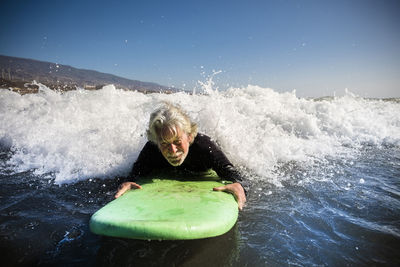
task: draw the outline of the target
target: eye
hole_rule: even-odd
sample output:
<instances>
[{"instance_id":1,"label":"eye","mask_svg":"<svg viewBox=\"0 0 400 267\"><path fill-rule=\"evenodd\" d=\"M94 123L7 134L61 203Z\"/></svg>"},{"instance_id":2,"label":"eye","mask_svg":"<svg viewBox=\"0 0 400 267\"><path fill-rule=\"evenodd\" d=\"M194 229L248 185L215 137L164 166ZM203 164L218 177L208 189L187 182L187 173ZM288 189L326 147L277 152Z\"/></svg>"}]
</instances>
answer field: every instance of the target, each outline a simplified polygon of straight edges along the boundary
<instances>
[{"instance_id":1,"label":"eye","mask_svg":"<svg viewBox=\"0 0 400 267\"><path fill-rule=\"evenodd\" d=\"M180 140L174 141L174 144L177 145L181 145L182 143L182 141Z\"/></svg>"},{"instance_id":2,"label":"eye","mask_svg":"<svg viewBox=\"0 0 400 267\"><path fill-rule=\"evenodd\" d=\"M170 143L162 142L160 145L163 147L167 147L169 144Z\"/></svg>"}]
</instances>

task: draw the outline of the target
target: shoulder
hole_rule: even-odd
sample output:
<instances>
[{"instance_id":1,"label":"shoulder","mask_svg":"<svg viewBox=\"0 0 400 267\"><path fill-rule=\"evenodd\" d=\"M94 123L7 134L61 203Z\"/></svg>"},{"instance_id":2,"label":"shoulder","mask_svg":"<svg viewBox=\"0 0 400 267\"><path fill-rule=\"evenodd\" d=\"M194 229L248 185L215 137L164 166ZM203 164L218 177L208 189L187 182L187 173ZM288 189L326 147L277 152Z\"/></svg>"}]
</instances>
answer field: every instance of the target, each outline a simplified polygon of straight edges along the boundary
<instances>
[{"instance_id":1,"label":"shoulder","mask_svg":"<svg viewBox=\"0 0 400 267\"><path fill-rule=\"evenodd\" d=\"M155 144L149 141L144 145L144 146L140 153L136 162L147 164L151 163L152 164L154 165L155 164L158 162L163 161L163 157L158 148Z\"/></svg>"},{"instance_id":2,"label":"shoulder","mask_svg":"<svg viewBox=\"0 0 400 267\"><path fill-rule=\"evenodd\" d=\"M158 150L158 149L157 145L150 141L147 141L143 148L142 147L142 151L153 151Z\"/></svg>"},{"instance_id":3,"label":"shoulder","mask_svg":"<svg viewBox=\"0 0 400 267\"><path fill-rule=\"evenodd\" d=\"M157 148L157 145L150 141L147 141L144 147L144 148L151 149Z\"/></svg>"},{"instance_id":4,"label":"shoulder","mask_svg":"<svg viewBox=\"0 0 400 267\"><path fill-rule=\"evenodd\" d=\"M222 150L216 142L212 140L209 136L202 134L198 134L193 145L195 148L195 152L205 156L204 159L210 162L211 166L217 173L222 175L224 170L223 168L229 165L232 165Z\"/></svg>"},{"instance_id":5,"label":"shoulder","mask_svg":"<svg viewBox=\"0 0 400 267\"><path fill-rule=\"evenodd\" d=\"M206 146L209 144L213 144L214 143L209 136L208 136L204 134L198 133L194 140L193 144L191 145L201 146L199 147Z\"/></svg>"},{"instance_id":6,"label":"shoulder","mask_svg":"<svg viewBox=\"0 0 400 267\"><path fill-rule=\"evenodd\" d=\"M201 150L199 151L204 151L209 152L216 151L220 150L219 146L217 145L215 141L214 141L208 136L204 134L199 133L196 137L192 145L192 147Z\"/></svg>"},{"instance_id":7,"label":"shoulder","mask_svg":"<svg viewBox=\"0 0 400 267\"><path fill-rule=\"evenodd\" d=\"M159 150L157 146L158 145L156 145L150 141L147 141L147 142L144 146L141 151L141 154L146 155L151 155L156 154Z\"/></svg>"}]
</instances>

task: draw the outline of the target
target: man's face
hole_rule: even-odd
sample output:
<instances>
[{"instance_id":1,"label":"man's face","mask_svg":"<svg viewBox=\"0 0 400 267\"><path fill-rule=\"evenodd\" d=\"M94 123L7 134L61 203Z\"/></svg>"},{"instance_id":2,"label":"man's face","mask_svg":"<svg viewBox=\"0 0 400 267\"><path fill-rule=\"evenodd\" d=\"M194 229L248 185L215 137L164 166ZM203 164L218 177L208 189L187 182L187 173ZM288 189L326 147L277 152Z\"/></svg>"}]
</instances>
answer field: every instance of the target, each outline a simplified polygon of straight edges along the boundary
<instances>
[{"instance_id":1,"label":"man's face","mask_svg":"<svg viewBox=\"0 0 400 267\"><path fill-rule=\"evenodd\" d=\"M177 166L181 165L184 161L188 153L191 139L190 135L188 135L177 126L175 131L169 128L162 129L161 133L161 137L158 141L158 146L162 154L169 163L173 166Z\"/></svg>"}]
</instances>

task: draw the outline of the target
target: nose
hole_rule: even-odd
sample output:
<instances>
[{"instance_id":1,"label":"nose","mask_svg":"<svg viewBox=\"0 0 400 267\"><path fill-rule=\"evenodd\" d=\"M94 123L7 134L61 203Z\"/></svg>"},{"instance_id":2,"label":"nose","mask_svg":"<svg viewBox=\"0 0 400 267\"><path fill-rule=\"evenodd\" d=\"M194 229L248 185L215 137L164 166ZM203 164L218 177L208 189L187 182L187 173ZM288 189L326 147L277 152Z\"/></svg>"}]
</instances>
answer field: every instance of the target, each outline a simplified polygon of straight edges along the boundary
<instances>
[{"instance_id":1,"label":"nose","mask_svg":"<svg viewBox=\"0 0 400 267\"><path fill-rule=\"evenodd\" d=\"M177 152L177 148L176 145L172 144L170 144L169 149L170 152L175 154Z\"/></svg>"}]
</instances>

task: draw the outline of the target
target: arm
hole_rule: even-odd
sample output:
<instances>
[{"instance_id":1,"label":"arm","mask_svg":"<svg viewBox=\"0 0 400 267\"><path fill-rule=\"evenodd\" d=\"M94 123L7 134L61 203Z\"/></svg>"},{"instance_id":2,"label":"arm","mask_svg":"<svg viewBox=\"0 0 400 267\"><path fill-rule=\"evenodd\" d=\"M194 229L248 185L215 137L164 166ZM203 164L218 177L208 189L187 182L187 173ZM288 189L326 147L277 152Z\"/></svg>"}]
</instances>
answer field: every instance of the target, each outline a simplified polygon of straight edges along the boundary
<instances>
[{"instance_id":1,"label":"arm","mask_svg":"<svg viewBox=\"0 0 400 267\"><path fill-rule=\"evenodd\" d=\"M238 203L239 210L242 210L244 205L246 201L246 192L243 186L246 187L246 183L241 174L236 170L232 164L227 158L220 148L212 141L208 138L205 140L207 141L208 157L211 162L212 169L216 171L219 177L232 181L234 183L227 185L223 186L214 188L215 191L224 191L233 194Z\"/></svg>"},{"instance_id":2,"label":"arm","mask_svg":"<svg viewBox=\"0 0 400 267\"><path fill-rule=\"evenodd\" d=\"M246 192L242 184L244 184L242 176L239 173L231 164L226 164L219 168L220 169L215 169L215 170L220 177L234 182L232 183L224 186L213 188L214 191L221 191L228 192L234 195L235 198L238 203L238 206L239 210L242 210L245 204L246 200Z\"/></svg>"},{"instance_id":3,"label":"arm","mask_svg":"<svg viewBox=\"0 0 400 267\"><path fill-rule=\"evenodd\" d=\"M146 175L151 171L152 167L151 160L153 156L154 159L154 145L149 142L148 141L143 148L134 164L130 173L127 178L129 181L122 183L119 187L116 194L115 193L115 198L117 198L124 194L127 191L131 189L139 189L143 188L137 183L133 182L137 177Z\"/></svg>"}]
</instances>

